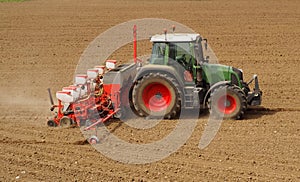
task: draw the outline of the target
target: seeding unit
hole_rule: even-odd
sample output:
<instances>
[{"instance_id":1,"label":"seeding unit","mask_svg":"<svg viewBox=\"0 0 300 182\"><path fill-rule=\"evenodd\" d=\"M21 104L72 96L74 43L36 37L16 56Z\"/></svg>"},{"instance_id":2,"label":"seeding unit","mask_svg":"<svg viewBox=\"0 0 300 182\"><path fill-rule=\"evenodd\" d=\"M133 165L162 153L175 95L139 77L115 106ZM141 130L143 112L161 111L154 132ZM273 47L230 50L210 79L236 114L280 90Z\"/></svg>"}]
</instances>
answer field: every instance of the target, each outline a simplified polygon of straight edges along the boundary
<instances>
[{"instance_id":1,"label":"seeding unit","mask_svg":"<svg viewBox=\"0 0 300 182\"><path fill-rule=\"evenodd\" d=\"M129 92L128 87L122 87L133 77L124 76L123 72L134 74L136 69L134 64L130 65L123 65L116 67L116 60L106 60L106 66L97 66L92 69L87 70L87 74L80 74L75 76L74 84L67 87L63 87L62 91L55 92L59 103L55 106L49 89L49 93L52 105L51 110L52 111L56 108L58 109L57 113L53 119L48 120L48 126L69 126L73 124L80 126L85 125L86 121L93 122L99 121L103 122L113 116L118 118L120 115L121 99L124 107L125 107L128 102L126 98L121 96L121 87L123 92ZM108 83L110 84L104 84L104 80ZM107 73L105 74L106 69Z\"/></svg>"}]
</instances>

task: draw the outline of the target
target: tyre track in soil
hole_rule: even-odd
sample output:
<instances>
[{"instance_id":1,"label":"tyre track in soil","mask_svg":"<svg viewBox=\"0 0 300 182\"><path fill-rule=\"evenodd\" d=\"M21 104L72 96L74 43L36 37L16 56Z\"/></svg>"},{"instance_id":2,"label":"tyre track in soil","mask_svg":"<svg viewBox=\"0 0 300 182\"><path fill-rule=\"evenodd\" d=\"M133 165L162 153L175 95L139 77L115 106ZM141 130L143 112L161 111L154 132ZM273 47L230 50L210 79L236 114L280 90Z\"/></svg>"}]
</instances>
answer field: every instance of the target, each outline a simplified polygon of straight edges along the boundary
<instances>
[{"instance_id":1,"label":"tyre track in soil","mask_svg":"<svg viewBox=\"0 0 300 182\"><path fill-rule=\"evenodd\" d=\"M300 18L298 12L300 4L296 0L286 1L246 1L236 0L224 2L219 0L205 1L166 1L140 2L128 1L125 5L123 2L77 1L71 2L55 0L51 1L29 1L22 3L0 3L0 45L0 110L0 181L14 181L18 175L20 180L29 181L127 181L131 180L158 181L253 181L300 181L300 144L299 103L300 81L298 60L300 56L299 31ZM105 30L119 23L132 19L144 17L168 18L186 24L206 37L222 64L243 68L247 81L256 73L259 77L260 85L263 91L263 107L250 110L242 121L224 121L218 133L210 145L203 150L198 150L198 143L207 121L207 116L201 116L193 134L184 146L164 160L146 165L126 165L111 160L96 151L89 145L84 145L84 140L78 128L63 129L46 127L45 122L49 115L48 98L46 90L49 86L55 91L72 82L73 72L81 54L90 41ZM113 133L130 142L148 142L164 136L173 128L169 121L144 132L132 130L124 124L119 127ZM131 48L126 48L114 56L118 60L131 59ZM177 13L178 6L182 10L189 9L189 13ZM119 122L112 122L108 127L112 130Z\"/></svg>"}]
</instances>

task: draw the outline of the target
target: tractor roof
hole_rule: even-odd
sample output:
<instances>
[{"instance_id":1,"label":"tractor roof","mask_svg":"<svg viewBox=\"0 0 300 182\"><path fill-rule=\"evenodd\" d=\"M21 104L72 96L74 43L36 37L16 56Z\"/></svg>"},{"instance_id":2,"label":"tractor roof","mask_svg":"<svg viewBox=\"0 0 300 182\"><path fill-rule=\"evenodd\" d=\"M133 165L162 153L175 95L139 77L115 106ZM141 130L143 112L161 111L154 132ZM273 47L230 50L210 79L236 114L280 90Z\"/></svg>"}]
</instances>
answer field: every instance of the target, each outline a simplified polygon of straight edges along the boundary
<instances>
[{"instance_id":1,"label":"tractor roof","mask_svg":"<svg viewBox=\"0 0 300 182\"><path fill-rule=\"evenodd\" d=\"M150 41L153 42L189 42L196 41L197 37L201 35L197 34L185 33L171 33L169 34L157 34L151 37Z\"/></svg>"}]
</instances>

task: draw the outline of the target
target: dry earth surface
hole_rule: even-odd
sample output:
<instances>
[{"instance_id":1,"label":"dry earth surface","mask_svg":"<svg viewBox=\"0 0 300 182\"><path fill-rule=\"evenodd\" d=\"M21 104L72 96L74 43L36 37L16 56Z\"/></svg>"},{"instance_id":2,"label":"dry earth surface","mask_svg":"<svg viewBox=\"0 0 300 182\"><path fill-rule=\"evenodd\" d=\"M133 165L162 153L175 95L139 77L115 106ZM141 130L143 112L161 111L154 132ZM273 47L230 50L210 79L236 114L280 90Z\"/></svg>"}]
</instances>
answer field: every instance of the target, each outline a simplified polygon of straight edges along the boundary
<instances>
[{"instance_id":1,"label":"dry earth surface","mask_svg":"<svg viewBox=\"0 0 300 182\"><path fill-rule=\"evenodd\" d=\"M171 1L165 0L143 1L53 0L33 0L16 3L0 3L0 109L0 181L207 181L300 181L300 94L300 51L300 4L298 0L261 0L235 0ZM114 25L134 19L149 18L166 18L185 24L201 34L209 40L211 46L222 64L243 68L247 81L254 73L258 74L263 92L263 111L250 111L242 121L225 121L211 144L203 150L198 149L198 143L207 121L207 115L201 116L191 138L177 151L161 161L143 165L132 165L120 163L107 158L89 145L83 143L84 138L78 128L50 128L46 126L47 117L51 116L46 88L51 87L54 92L72 82L74 72L79 59L84 50L95 37ZM165 121L153 129L137 131L123 124L114 131L116 135L130 142L145 143L164 136L177 121ZM131 49L124 49L118 53L118 59L125 61L131 58ZM109 127L119 126L119 122L112 122Z\"/></svg>"}]
</instances>

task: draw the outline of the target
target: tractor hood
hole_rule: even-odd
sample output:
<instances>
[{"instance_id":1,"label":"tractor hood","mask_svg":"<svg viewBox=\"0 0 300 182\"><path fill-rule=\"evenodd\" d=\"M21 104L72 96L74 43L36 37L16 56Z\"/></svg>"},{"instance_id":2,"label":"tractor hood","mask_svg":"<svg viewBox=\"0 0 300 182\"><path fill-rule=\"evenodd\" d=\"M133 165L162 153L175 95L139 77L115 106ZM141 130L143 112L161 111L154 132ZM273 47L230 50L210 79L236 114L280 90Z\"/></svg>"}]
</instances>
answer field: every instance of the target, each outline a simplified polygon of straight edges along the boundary
<instances>
[{"instance_id":1,"label":"tractor hood","mask_svg":"<svg viewBox=\"0 0 300 182\"><path fill-rule=\"evenodd\" d=\"M232 71L232 67L224 65L219 64L215 64L203 63L202 65L203 73L203 77L205 81L211 85L212 85L218 82L223 81L230 81Z\"/></svg>"}]
</instances>

